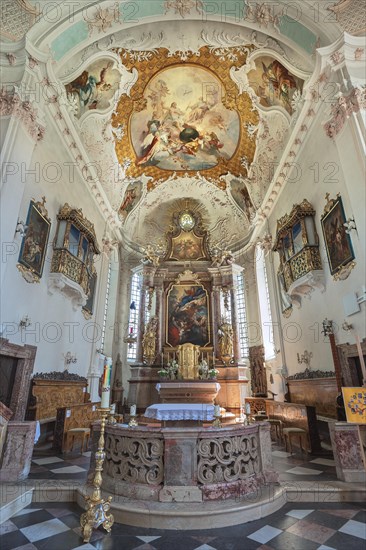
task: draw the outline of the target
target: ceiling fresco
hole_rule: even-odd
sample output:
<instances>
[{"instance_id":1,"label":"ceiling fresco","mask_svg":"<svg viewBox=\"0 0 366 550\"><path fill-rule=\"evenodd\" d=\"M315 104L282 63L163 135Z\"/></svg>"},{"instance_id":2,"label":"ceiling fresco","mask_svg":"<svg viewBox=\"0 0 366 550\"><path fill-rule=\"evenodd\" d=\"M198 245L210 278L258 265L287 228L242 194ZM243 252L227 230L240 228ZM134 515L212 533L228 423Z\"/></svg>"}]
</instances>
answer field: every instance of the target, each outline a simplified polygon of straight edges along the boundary
<instances>
[{"instance_id":1,"label":"ceiling fresco","mask_svg":"<svg viewBox=\"0 0 366 550\"><path fill-rule=\"evenodd\" d=\"M136 69L139 76L137 82L132 86L129 97L122 96L112 118L112 127L128 128L120 140L116 139L116 153L120 163L126 158L132 159L126 173L130 177L138 177L144 174L153 178L150 188L155 184L155 180L167 178L170 172L194 173L203 170L210 178L218 178L223 174L229 172L237 176L246 175L246 168L241 161L244 155L251 163L255 152L255 142L248 133L247 124L258 125L259 117L248 94L240 94L238 88L229 75L233 64L229 58L221 60L207 47L203 47L186 62L182 62L178 55L171 55L166 48L160 48L147 58L137 61L129 59L123 50L118 50L126 70ZM250 50L246 47L238 55L238 64L243 65ZM241 121L247 122L245 127Z\"/></svg>"},{"instance_id":2,"label":"ceiling fresco","mask_svg":"<svg viewBox=\"0 0 366 550\"><path fill-rule=\"evenodd\" d=\"M146 101L146 107L142 111L132 114L130 122L130 137L136 156L135 162L139 166L156 166L163 170L175 170L190 171L205 170L217 166L221 159L230 160L236 151L240 137L240 120L237 112L226 108L222 101L222 86L220 80L207 70L193 65L186 65L163 70L150 80L145 89L143 96Z\"/></svg>"},{"instance_id":3,"label":"ceiling fresco","mask_svg":"<svg viewBox=\"0 0 366 550\"><path fill-rule=\"evenodd\" d=\"M260 56L255 59L254 63L256 68L248 72L248 79L250 87L254 90L260 102L263 107L268 107L278 106L283 108L292 116L293 110L292 101L296 94L301 95L303 86L303 81L295 75L290 72L282 63L270 56Z\"/></svg>"},{"instance_id":4,"label":"ceiling fresco","mask_svg":"<svg viewBox=\"0 0 366 550\"><path fill-rule=\"evenodd\" d=\"M72 81L65 85L68 101L74 105L76 118L80 118L86 112L92 110L104 111L110 107L111 101L118 90L121 75L118 70L113 68L114 62L109 59L99 59L89 66Z\"/></svg>"}]
</instances>

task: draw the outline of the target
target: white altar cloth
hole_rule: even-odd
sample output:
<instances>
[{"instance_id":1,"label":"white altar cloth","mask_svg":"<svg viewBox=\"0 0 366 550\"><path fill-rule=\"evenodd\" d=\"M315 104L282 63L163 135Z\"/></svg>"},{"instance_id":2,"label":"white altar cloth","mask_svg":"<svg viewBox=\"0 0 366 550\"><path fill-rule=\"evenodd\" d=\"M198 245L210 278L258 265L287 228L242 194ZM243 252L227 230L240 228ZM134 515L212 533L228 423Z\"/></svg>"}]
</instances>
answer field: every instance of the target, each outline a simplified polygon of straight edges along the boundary
<instances>
[{"instance_id":1,"label":"white altar cloth","mask_svg":"<svg viewBox=\"0 0 366 550\"><path fill-rule=\"evenodd\" d=\"M190 404L178 403L164 403L162 404L155 404L148 407L145 412L144 416L148 418L153 418L158 420L167 421L191 420L212 421L214 417L214 405L203 403L194 403Z\"/></svg>"}]
</instances>

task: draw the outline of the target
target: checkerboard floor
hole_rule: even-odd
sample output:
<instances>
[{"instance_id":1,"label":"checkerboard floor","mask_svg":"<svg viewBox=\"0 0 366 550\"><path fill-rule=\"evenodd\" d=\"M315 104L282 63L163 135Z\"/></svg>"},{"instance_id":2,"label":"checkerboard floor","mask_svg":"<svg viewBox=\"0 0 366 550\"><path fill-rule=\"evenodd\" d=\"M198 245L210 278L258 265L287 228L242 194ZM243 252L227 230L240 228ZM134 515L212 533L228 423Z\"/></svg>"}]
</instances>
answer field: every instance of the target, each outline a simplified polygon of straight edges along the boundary
<instances>
[{"instance_id":1,"label":"checkerboard floor","mask_svg":"<svg viewBox=\"0 0 366 550\"><path fill-rule=\"evenodd\" d=\"M0 526L0 550L65 550L78 549L91 550L95 548L102 550L186 550L249 550L253 549L270 550L366 550L366 508L354 503L301 503L293 502L287 504L276 513L256 521L232 527L183 532L166 530L146 529L117 524L113 526L112 533L108 534L102 529L93 532L90 543L83 545L79 524L82 511L76 504L56 503L34 503ZM274 469L278 471L282 482L297 480L306 481L335 481L337 477L333 458L330 453L317 456L297 452L291 455L282 447L273 444L272 455ZM90 461L90 451L82 454L76 449L74 453L56 454L48 447L38 447L33 456L29 479L75 480L82 481L86 479Z\"/></svg>"},{"instance_id":2,"label":"checkerboard floor","mask_svg":"<svg viewBox=\"0 0 366 550\"><path fill-rule=\"evenodd\" d=\"M54 503L34 503L0 526L0 550L118 550L255 550L366 550L366 508L352 503L322 503L317 505L312 503L288 503L278 512L259 520L232 527L194 531L178 531L151 529L115 524L112 528L112 532L108 535L102 528L93 532L90 543L83 544L79 524L82 511L76 504Z\"/></svg>"}]
</instances>

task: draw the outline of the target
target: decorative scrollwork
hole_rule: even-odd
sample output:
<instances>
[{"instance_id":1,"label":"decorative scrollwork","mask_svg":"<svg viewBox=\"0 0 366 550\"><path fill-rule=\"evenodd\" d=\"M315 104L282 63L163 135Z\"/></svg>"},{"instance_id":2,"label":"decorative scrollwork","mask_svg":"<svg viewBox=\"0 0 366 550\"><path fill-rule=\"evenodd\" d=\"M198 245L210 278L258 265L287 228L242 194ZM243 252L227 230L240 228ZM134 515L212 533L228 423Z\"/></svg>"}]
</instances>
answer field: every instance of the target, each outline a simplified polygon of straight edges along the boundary
<instances>
[{"instance_id":1,"label":"decorative scrollwork","mask_svg":"<svg viewBox=\"0 0 366 550\"><path fill-rule=\"evenodd\" d=\"M163 466L163 458L164 448L163 439L155 438L148 438L144 439L128 437L124 437L112 434L107 434L105 449L106 453L105 470L107 474L116 480L149 485L157 485L163 482L164 475Z\"/></svg>"},{"instance_id":2,"label":"decorative scrollwork","mask_svg":"<svg viewBox=\"0 0 366 550\"><path fill-rule=\"evenodd\" d=\"M202 439L198 441L198 482L204 485L222 482L230 482L245 479L254 474L260 473L260 461L258 451L258 438L256 434L251 435L246 435L208 439Z\"/></svg>"}]
</instances>

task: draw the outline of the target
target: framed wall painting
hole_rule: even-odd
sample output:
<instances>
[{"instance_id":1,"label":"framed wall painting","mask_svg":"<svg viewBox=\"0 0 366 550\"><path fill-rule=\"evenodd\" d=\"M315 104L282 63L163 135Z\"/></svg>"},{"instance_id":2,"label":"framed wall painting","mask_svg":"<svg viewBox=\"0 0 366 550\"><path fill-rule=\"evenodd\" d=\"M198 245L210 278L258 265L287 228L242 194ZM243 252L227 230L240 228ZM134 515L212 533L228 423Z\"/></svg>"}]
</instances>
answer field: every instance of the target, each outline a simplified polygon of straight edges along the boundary
<instances>
[{"instance_id":1,"label":"framed wall painting","mask_svg":"<svg viewBox=\"0 0 366 550\"><path fill-rule=\"evenodd\" d=\"M42 202L30 201L26 222L27 229L22 241L17 266L21 272L26 281L31 283L35 282L39 282L42 276L47 249L48 242L51 223L48 217L48 213L45 207L45 197Z\"/></svg>"},{"instance_id":2,"label":"framed wall painting","mask_svg":"<svg viewBox=\"0 0 366 550\"><path fill-rule=\"evenodd\" d=\"M366 387L342 387L342 391L344 403L346 414L347 422L351 423L366 424Z\"/></svg>"},{"instance_id":3,"label":"framed wall painting","mask_svg":"<svg viewBox=\"0 0 366 550\"><path fill-rule=\"evenodd\" d=\"M175 347L185 343L189 343L203 347L210 343L210 333L209 304L207 291L202 285L196 284L182 283L184 284L173 284L167 295L166 332L166 341L170 346Z\"/></svg>"},{"instance_id":4,"label":"framed wall painting","mask_svg":"<svg viewBox=\"0 0 366 550\"><path fill-rule=\"evenodd\" d=\"M347 233L344 225L346 218L341 197L338 194L336 199L329 200L329 194L326 194L327 202L324 212L321 218L321 222L325 244L331 274L336 279L344 279L349 276L350 270L356 265L353 261L355 257L350 237Z\"/></svg>"}]
</instances>

